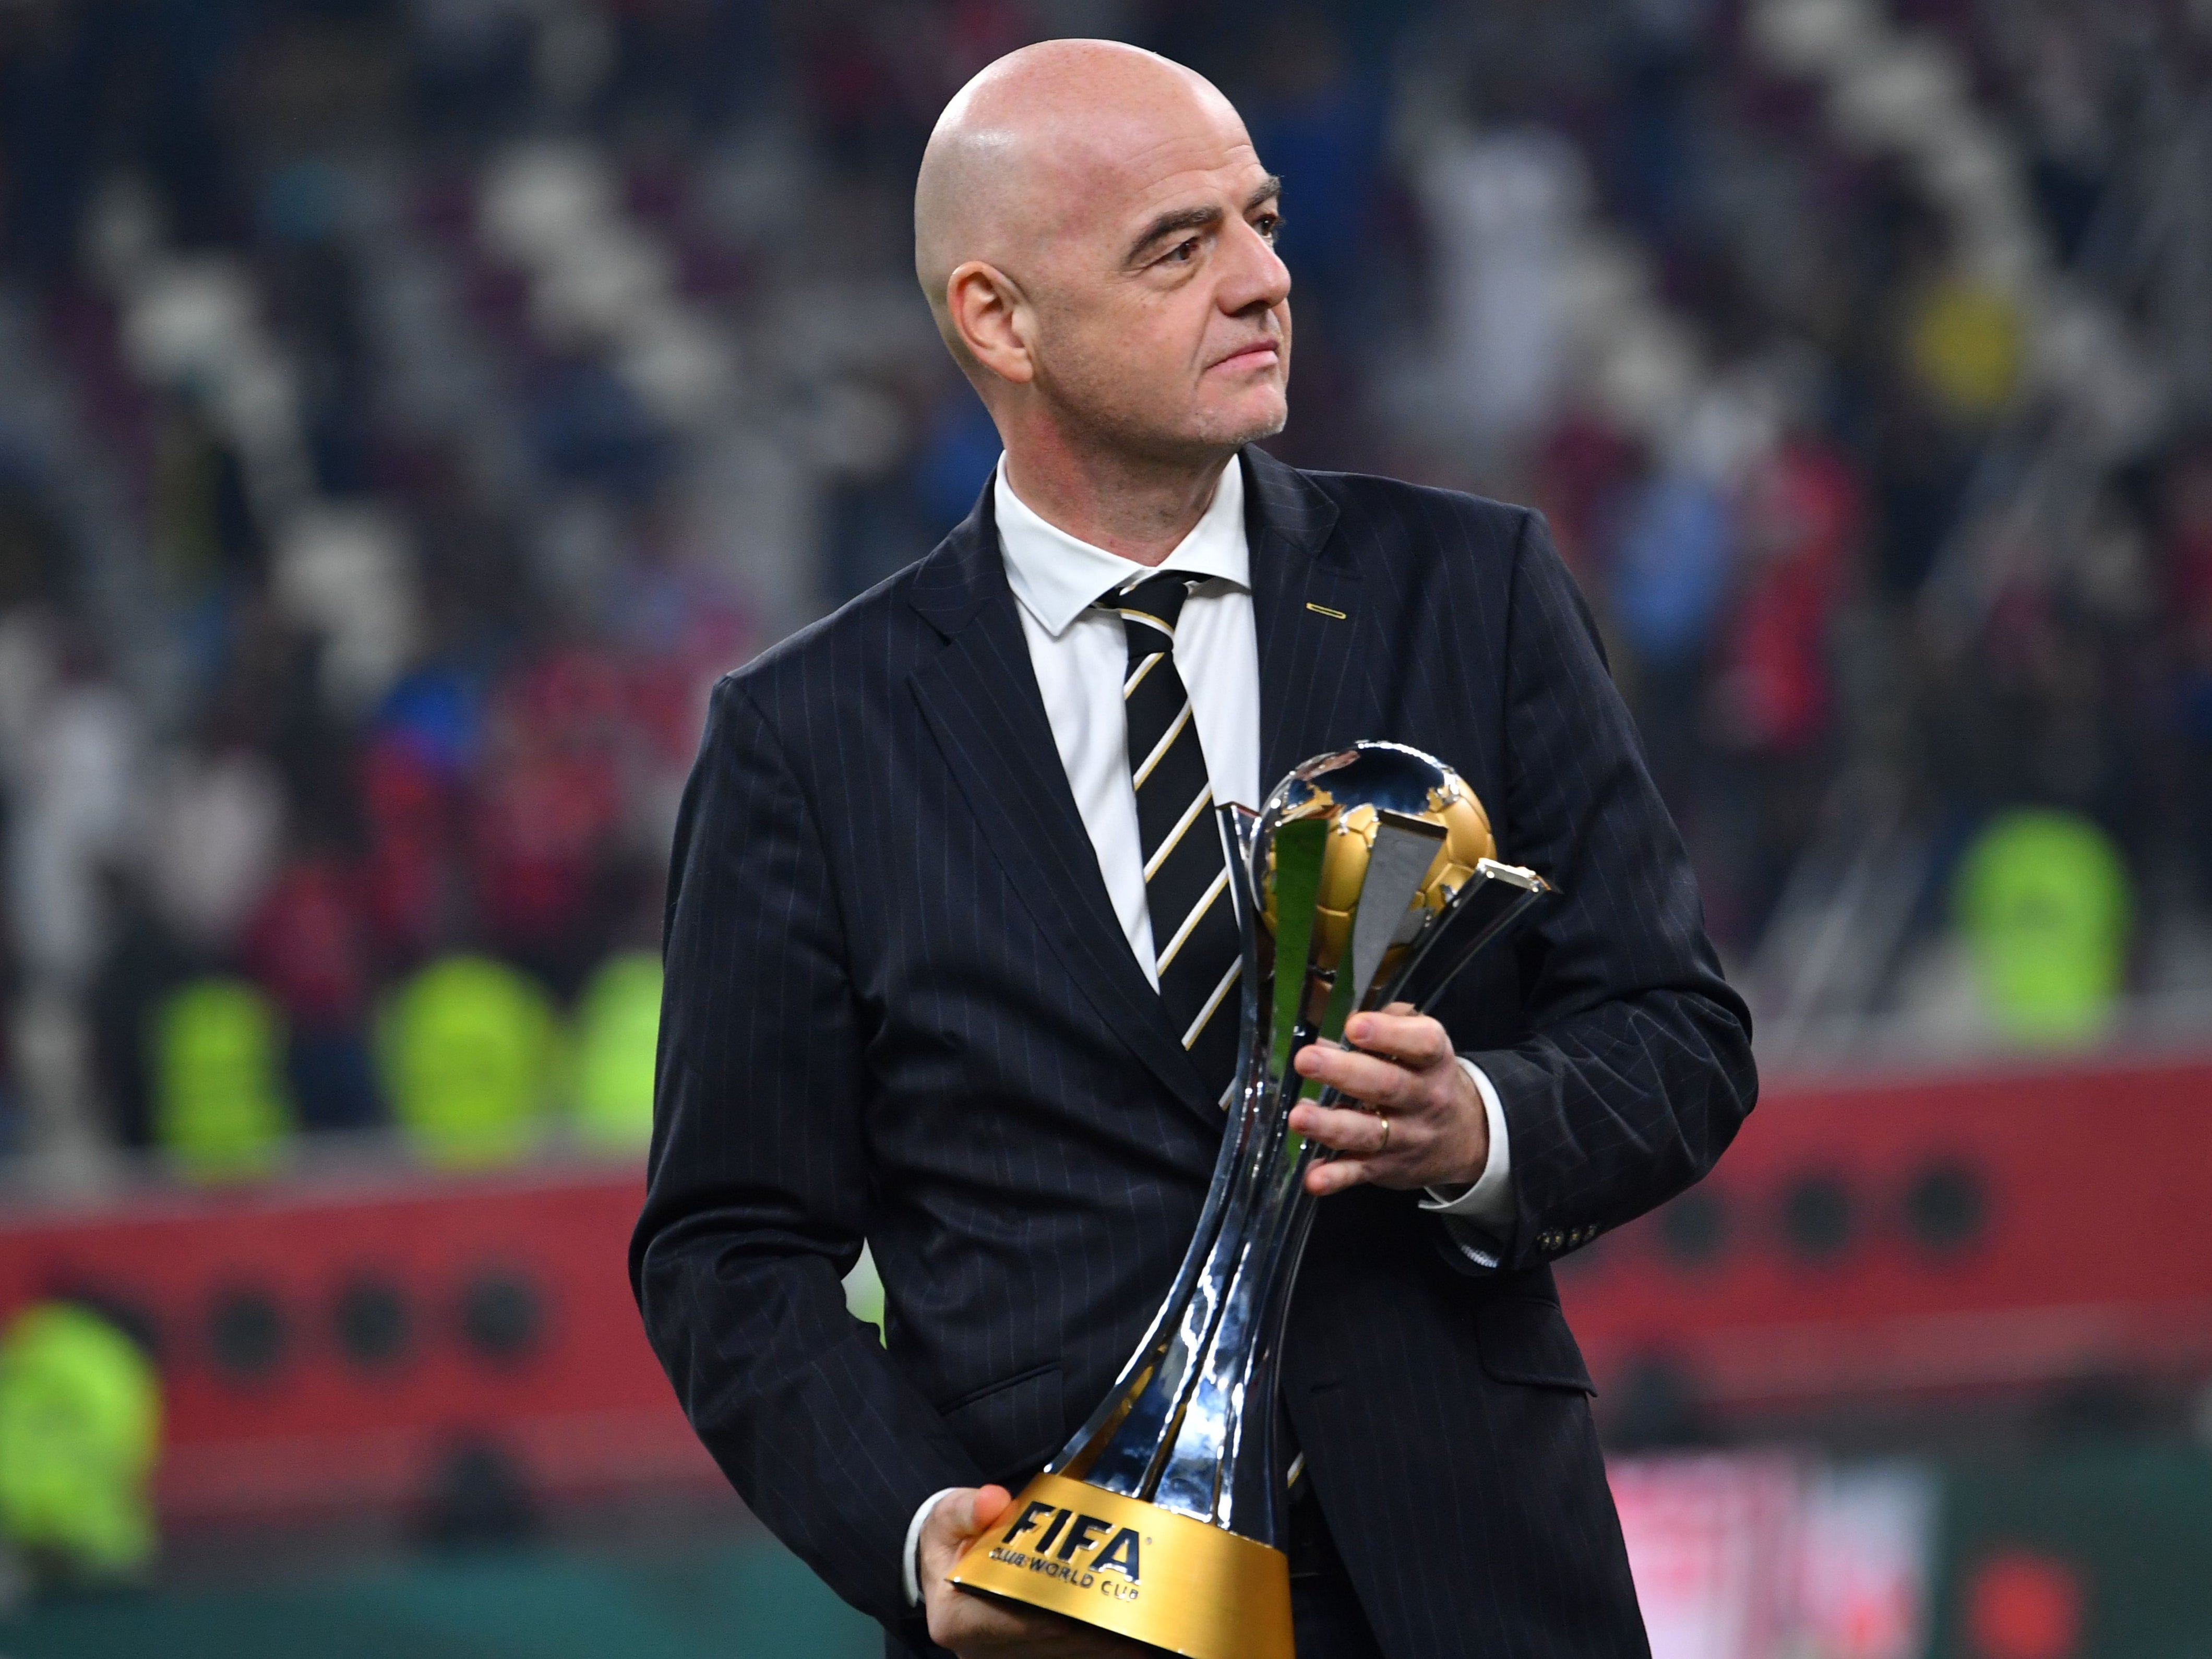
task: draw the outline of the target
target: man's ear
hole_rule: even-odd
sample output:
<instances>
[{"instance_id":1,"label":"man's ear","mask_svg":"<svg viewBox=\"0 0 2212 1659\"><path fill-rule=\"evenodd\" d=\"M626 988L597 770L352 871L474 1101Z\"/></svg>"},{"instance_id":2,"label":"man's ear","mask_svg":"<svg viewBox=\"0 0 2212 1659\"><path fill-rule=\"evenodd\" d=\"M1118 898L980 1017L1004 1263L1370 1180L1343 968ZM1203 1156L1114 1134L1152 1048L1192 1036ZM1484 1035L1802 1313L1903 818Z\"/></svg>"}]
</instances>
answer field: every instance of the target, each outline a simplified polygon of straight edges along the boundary
<instances>
[{"instance_id":1,"label":"man's ear","mask_svg":"<svg viewBox=\"0 0 2212 1659\"><path fill-rule=\"evenodd\" d=\"M951 331L977 365L1008 382L1024 385L1034 377L1035 368L1027 338L1028 311L1019 289L1005 273L982 261L969 261L954 269L947 281L946 311Z\"/></svg>"}]
</instances>

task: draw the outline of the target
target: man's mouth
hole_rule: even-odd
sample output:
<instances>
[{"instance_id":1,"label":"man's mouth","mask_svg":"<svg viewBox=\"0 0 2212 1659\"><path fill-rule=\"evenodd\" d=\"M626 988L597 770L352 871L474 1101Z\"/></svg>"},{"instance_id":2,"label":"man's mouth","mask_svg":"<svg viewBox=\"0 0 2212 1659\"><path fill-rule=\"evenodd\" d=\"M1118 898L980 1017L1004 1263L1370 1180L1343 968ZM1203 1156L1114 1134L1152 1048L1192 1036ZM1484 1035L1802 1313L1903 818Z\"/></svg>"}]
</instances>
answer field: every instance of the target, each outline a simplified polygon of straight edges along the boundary
<instances>
[{"instance_id":1,"label":"man's mouth","mask_svg":"<svg viewBox=\"0 0 2212 1659\"><path fill-rule=\"evenodd\" d=\"M1250 370L1273 365L1280 360L1279 343L1270 339L1255 342L1216 362L1212 368L1230 370Z\"/></svg>"}]
</instances>

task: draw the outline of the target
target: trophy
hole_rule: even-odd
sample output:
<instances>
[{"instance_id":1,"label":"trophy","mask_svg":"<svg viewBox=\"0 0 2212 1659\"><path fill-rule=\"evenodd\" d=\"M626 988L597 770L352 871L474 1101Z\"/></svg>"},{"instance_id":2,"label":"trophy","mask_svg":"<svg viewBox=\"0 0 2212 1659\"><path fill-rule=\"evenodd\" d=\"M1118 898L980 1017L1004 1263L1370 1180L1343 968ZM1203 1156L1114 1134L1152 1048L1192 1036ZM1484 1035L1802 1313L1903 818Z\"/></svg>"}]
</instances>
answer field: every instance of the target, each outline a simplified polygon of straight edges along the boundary
<instances>
[{"instance_id":1,"label":"trophy","mask_svg":"<svg viewBox=\"0 0 2212 1659\"><path fill-rule=\"evenodd\" d=\"M1340 1044L1352 1013L1415 998L1425 1013L1462 967L1552 889L1533 872L1498 863L1486 813L1464 781L1435 757L1397 744L1365 742L1297 766L1255 814L1237 805L1218 809L1243 951L1240 1058L1222 1145L1194 1237L1156 1320L1091 1417L957 1562L951 1581L968 1589L1048 1609L1190 1659L1293 1659L1288 1561L1283 1545L1290 1472L1277 1439L1277 1373L1290 1291L1315 1209L1303 1179L1318 1150L1286 1124L1297 1101L1335 1104L1337 1094L1291 1070L1292 1055L1307 1042Z\"/></svg>"}]
</instances>

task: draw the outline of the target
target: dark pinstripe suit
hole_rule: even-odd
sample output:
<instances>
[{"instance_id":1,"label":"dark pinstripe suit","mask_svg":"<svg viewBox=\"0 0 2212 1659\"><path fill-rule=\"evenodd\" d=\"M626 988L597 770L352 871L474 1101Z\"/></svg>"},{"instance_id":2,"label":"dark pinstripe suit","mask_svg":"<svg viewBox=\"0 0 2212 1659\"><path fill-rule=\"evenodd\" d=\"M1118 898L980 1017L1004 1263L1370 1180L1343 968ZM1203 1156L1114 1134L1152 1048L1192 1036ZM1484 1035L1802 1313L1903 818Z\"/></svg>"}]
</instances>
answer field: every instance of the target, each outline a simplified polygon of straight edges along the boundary
<instances>
[{"instance_id":1,"label":"dark pinstripe suit","mask_svg":"<svg viewBox=\"0 0 2212 1659\"><path fill-rule=\"evenodd\" d=\"M647 1328L696 1429L751 1507L838 1591L913 1644L898 1560L908 1518L932 1491L1031 1472L1095 1403L1158 1303L1196 1221L1221 1121L1122 938L1047 725L985 497L977 512L925 560L720 683L677 833L651 1186L630 1261ZM1284 1393L1319 1497L1375 1630L1390 1656L1623 1656L1644 1647L1587 1407L1588 1375L1559 1310L1548 1260L1697 1180L1729 1141L1755 1096L1747 1012L1718 974L1679 841L1651 787L1578 594L1531 513L1382 479L1299 472L1247 451L1249 527L1261 674L1263 777L1363 737L1406 740L1453 763L1489 806L1504 855L1543 872L1564 891L1516 948L1468 972L1439 1015L1498 1085L1510 1128L1521 1226L1498 1273L1471 1272L1410 1195L1368 1188L1324 1201L1291 1313ZM846 1314L838 1281L869 1238L888 1294L888 1348Z\"/></svg>"}]
</instances>

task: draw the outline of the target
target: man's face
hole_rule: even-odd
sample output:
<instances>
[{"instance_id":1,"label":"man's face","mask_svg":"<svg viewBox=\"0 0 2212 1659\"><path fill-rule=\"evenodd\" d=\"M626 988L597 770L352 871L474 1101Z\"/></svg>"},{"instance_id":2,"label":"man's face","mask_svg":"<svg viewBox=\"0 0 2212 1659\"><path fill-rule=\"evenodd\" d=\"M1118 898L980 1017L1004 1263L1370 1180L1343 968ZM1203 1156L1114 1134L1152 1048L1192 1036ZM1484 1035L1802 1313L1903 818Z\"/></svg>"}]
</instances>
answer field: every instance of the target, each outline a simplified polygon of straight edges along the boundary
<instances>
[{"instance_id":1,"label":"man's face","mask_svg":"<svg viewBox=\"0 0 2212 1659\"><path fill-rule=\"evenodd\" d=\"M1056 233L1048 238L1030 295L1038 388L1068 417L1132 449L1170 457L1220 453L1279 431L1285 424L1291 336L1288 273L1273 250L1279 192L1233 111L1216 100L1193 100L1167 120L1156 116L1091 144L1051 171Z\"/></svg>"}]
</instances>

